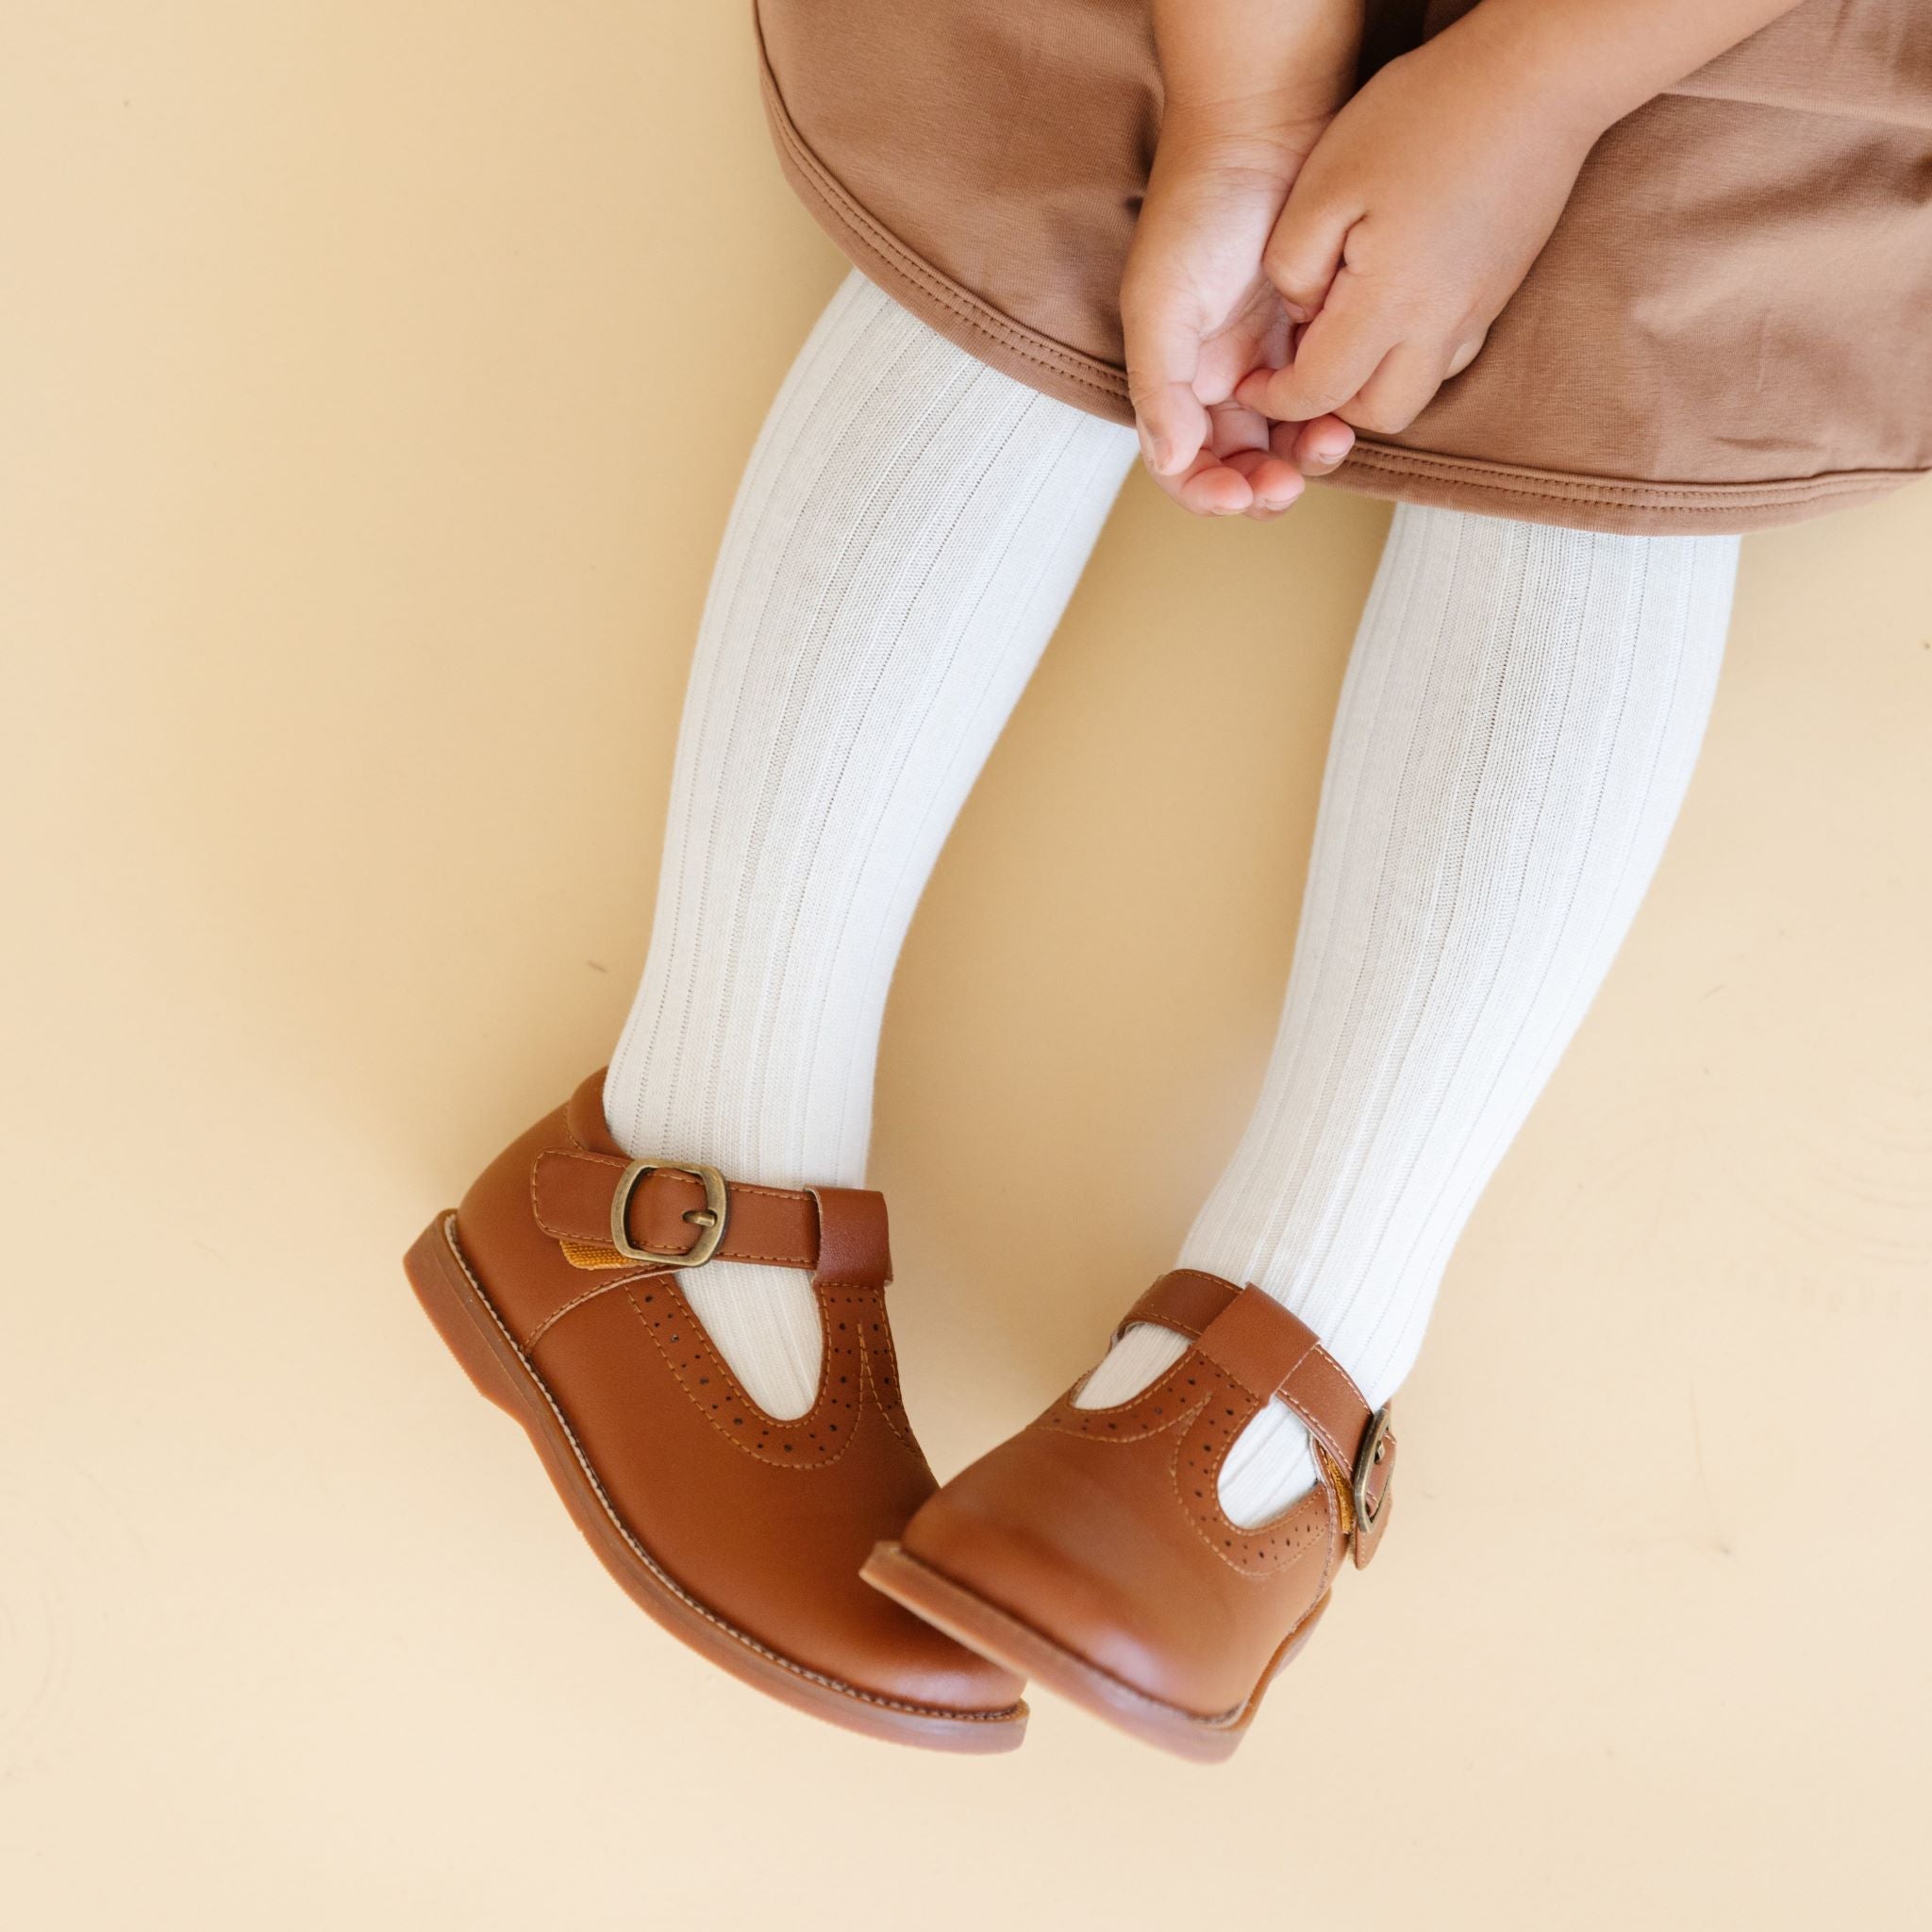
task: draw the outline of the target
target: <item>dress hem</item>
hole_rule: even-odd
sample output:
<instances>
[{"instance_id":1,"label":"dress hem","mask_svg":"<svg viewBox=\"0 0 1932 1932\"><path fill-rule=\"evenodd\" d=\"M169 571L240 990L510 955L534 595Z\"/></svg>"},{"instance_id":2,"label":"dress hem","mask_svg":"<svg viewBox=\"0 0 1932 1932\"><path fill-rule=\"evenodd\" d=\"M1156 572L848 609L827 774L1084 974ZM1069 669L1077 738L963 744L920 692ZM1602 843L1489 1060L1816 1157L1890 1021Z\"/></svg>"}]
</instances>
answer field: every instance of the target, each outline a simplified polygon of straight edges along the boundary
<instances>
[{"instance_id":1,"label":"dress hem","mask_svg":"<svg viewBox=\"0 0 1932 1932\"><path fill-rule=\"evenodd\" d=\"M1539 469L1362 440L1339 470L1321 481L1365 496L1618 534L1732 534L1795 522L1888 493L1926 472L1884 470L1835 472L1806 477L1718 484L1630 480ZM765 108L783 172L809 212L856 267L937 332L996 370L1090 414L1132 425L1124 370L1075 350L1007 315L938 270L874 218L811 150L787 110L760 38L759 58Z\"/></svg>"}]
</instances>

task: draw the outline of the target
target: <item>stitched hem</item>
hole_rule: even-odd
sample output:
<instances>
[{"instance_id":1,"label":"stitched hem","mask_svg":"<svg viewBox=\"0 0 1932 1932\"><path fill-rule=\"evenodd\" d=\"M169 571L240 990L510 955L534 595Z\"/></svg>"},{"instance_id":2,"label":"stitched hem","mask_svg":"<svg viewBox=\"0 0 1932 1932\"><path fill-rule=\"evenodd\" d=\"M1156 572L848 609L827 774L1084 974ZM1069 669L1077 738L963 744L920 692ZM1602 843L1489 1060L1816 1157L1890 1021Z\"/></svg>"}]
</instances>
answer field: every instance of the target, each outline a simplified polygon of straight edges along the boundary
<instances>
[{"instance_id":1,"label":"stitched hem","mask_svg":"<svg viewBox=\"0 0 1932 1932\"><path fill-rule=\"evenodd\" d=\"M1127 425L1133 425L1124 373L1113 365L1074 350L1017 322L941 273L882 225L843 186L805 142L785 107L759 32L758 52L764 105L783 172L809 212L858 269L938 333L988 364L1042 392L1093 414Z\"/></svg>"},{"instance_id":2,"label":"stitched hem","mask_svg":"<svg viewBox=\"0 0 1932 1932\"><path fill-rule=\"evenodd\" d=\"M1829 473L1814 477L1736 484L1648 483L1536 469L1359 441L1341 469L1322 481L1355 494L1616 534L1737 534L1799 521L1887 494L1926 473L1913 470L1873 470Z\"/></svg>"},{"instance_id":3,"label":"stitched hem","mask_svg":"<svg viewBox=\"0 0 1932 1932\"><path fill-rule=\"evenodd\" d=\"M1731 534L1798 521L1887 493L1926 473L1915 470L1866 470L1736 485L1630 481L1498 463L1360 441L1339 471L1319 481L1361 495L1597 531L1631 534ZM782 171L810 213L855 266L938 333L997 370L1091 414L1131 426L1124 373L1020 323L949 278L887 228L849 192L807 142L788 113L754 11L764 104Z\"/></svg>"}]
</instances>

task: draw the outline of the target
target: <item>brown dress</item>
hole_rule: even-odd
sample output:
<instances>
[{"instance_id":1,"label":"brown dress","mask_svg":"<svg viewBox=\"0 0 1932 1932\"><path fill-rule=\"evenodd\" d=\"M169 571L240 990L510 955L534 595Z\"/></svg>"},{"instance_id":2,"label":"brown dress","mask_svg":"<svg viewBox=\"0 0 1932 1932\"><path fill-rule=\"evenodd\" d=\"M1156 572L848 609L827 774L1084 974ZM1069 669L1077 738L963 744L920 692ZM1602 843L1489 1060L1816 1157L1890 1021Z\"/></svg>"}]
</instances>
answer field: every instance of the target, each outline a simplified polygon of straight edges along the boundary
<instances>
[{"instance_id":1,"label":"brown dress","mask_svg":"<svg viewBox=\"0 0 1932 1932\"><path fill-rule=\"evenodd\" d=\"M1879 494L1932 467L1932 5L1926 0L1804 0L1804 4L1617 125L1594 148L1560 224L1480 355L1401 435L1362 439L1333 482L1371 495L1607 531L1726 532L1784 523ZM858 266L941 333L992 365L1095 414L1128 422L1117 291L1160 121L1162 95L1146 0L758 0L767 105L785 170L812 212ZM1465 11L1473 0L1382 0L1370 42L1385 58Z\"/></svg>"}]
</instances>

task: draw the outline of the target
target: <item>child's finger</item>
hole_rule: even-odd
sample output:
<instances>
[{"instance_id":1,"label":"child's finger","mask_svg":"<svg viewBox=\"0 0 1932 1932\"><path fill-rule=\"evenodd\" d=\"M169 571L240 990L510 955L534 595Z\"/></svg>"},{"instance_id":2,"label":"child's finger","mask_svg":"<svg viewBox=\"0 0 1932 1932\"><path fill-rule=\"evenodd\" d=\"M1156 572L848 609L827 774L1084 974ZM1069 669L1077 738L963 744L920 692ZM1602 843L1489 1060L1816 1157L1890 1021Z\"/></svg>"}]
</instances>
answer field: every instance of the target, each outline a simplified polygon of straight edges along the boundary
<instances>
[{"instance_id":1,"label":"child's finger","mask_svg":"<svg viewBox=\"0 0 1932 1932\"><path fill-rule=\"evenodd\" d=\"M1207 411L1186 385L1171 384L1132 396L1143 457L1149 468L1158 476L1169 477L1183 474L1204 449L1209 428Z\"/></svg>"},{"instance_id":2,"label":"child's finger","mask_svg":"<svg viewBox=\"0 0 1932 1932\"><path fill-rule=\"evenodd\" d=\"M1256 411L1233 403L1208 405L1209 431L1207 446L1214 456L1224 459L1243 451L1265 452L1270 448L1270 425L1266 418Z\"/></svg>"},{"instance_id":3,"label":"child's finger","mask_svg":"<svg viewBox=\"0 0 1932 1932\"><path fill-rule=\"evenodd\" d=\"M1128 391L1148 467L1159 477L1183 475L1202 448L1209 428L1206 410L1191 388L1201 358L1200 326L1184 297L1129 273L1122 291L1122 311L1126 351Z\"/></svg>"},{"instance_id":4,"label":"child's finger","mask_svg":"<svg viewBox=\"0 0 1932 1932\"><path fill-rule=\"evenodd\" d=\"M1391 349L1354 397L1341 407L1340 415L1356 428L1374 434L1395 434L1407 428L1428 404L1449 373L1450 352L1436 343L1402 341Z\"/></svg>"},{"instance_id":5,"label":"child's finger","mask_svg":"<svg viewBox=\"0 0 1932 1932\"><path fill-rule=\"evenodd\" d=\"M1270 441L1274 452L1307 477L1330 475L1346 458L1355 441L1355 431L1338 417L1329 415L1306 424L1286 423L1274 425Z\"/></svg>"},{"instance_id":6,"label":"child's finger","mask_svg":"<svg viewBox=\"0 0 1932 1932\"><path fill-rule=\"evenodd\" d=\"M1195 514L1220 516L1243 513L1253 503L1253 491L1244 476L1208 450L1203 448L1185 471L1171 476L1153 472L1155 483L1178 505Z\"/></svg>"},{"instance_id":7,"label":"child's finger","mask_svg":"<svg viewBox=\"0 0 1932 1932\"><path fill-rule=\"evenodd\" d=\"M1291 192L1264 248L1262 268L1296 324L1310 322L1322 308L1343 259L1348 232L1360 212L1350 205L1320 202L1313 194Z\"/></svg>"},{"instance_id":8,"label":"child's finger","mask_svg":"<svg viewBox=\"0 0 1932 1932\"><path fill-rule=\"evenodd\" d=\"M1254 498L1244 514L1257 521L1270 521L1290 507L1304 492L1304 480L1294 465L1265 446L1237 453L1226 458L1227 466L1245 478Z\"/></svg>"},{"instance_id":9,"label":"child's finger","mask_svg":"<svg viewBox=\"0 0 1932 1932\"><path fill-rule=\"evenodd\" d=\"M1336 412L1359 391L1395 342L1393 330L1369 312L1353 313L1351 305L1331 301L1300 334L1292 361L1283 369L1252 373L1237 389L1237 400L1278 421L1303 423Z\"/></svg>"},{"instance_id":10,"label":"child's finger","mask_svg":"<svg viewBox=\"0 0 1932 1932\"><path fill-rule=\"evenodd\" d=\"M1264 522L1287 508L1302 491L1304 482L1293 465L1274 449L1271 424L1258 413L1233 404L1210 406L1211 429L1208 447L1225 468L1245 480L1253 498L1242 514Z\"/></svg>"},{"instance_id":11,"label":"child's finger","mask_svg":"<svg viewBox=\"0 0 1932 1932\"><path fill-rule=\"evenodd\" d=\"M1255 498L1247 479L1239 471L1205 454L1179 482L1178 500L1188 508L1198 514L1223 516L1239 514L1250 508Z\"/></svg>"},{"instance_id":12,"label":"child's finger","mask_svg":"<svg viewBox=\"0 0 1932 1932\"><path fill-rule=\"evenodd\" d=\"M1241 379L1254 368L1281 366L1291 358L1293 331L1273 289L1261 289L1248 310L1202 344L1198 369L1191 388L1211 408L1228 402Z\"/></svg>"}]
</instances>

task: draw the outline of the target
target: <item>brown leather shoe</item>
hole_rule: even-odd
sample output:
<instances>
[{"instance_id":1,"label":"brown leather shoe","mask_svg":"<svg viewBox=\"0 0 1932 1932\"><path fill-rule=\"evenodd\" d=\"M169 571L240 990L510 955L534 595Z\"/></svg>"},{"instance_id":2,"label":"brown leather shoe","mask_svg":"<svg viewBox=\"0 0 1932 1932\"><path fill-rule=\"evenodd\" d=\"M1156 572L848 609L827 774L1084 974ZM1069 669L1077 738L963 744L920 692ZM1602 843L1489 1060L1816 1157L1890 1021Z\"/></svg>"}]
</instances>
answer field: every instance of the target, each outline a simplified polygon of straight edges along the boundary
<instances>
[{"instance_id":1,"label":"brown leather shoe","mask_svg":"<svg viewBox=\"0 0 1932 1932\"><path fill-rule=\"evenodd\" d=\"M405 1262L419 1299L479 1390L523 1424L579 1527L614 1577L658 1623L743 1680L793 1706L854 1730L928 1748L997 1753L1019 1745L1025 1726L1021 1681L864 1587L858 1567L877 1540L893 1536L937 1487L902 1407L883 1291L890 1274L884 1200L874 1192L829 1188L802 1191L729 1184L711 1168L627 1161L604 1125L601 1072L493 1161L453 1212L438 1216ZM810 1270L827 1338L815 1406L796 1421L774 1420L754 1405L691 1313L670 1269L700 1266L712 1257Z\"/></svg>"},{"instance_id":2,"label":"brown leather shoe","mask_svg":"<svg viewBox=\"0 0 1932 1932\"><path fill-rule=\"evenodd\" d=\"M1269 1682L1310 1636L1345 1551L1365 1566L1387 1525L1395 1447L1386 1409L1373 1417L1355 1385L1301 1321L1261 1291L1186 1270L1160 1278L1122 1323L1157 1322L1193 1339L1174 1367L1127 1404L1084 1410L1065 1397L1024 1430L967 1469L916 1513L898 1541L883 1542L865 1566L865 1579L952 1636L1150 1742L1191 1758L1224 1758L1237 1747ZM1221 1512L1216 1484L1226 1452L1251 1418L1274 1395L1296 1410L1314 1437L1321 1482L1282 1515L1257 1529L1241 1529Z\"/></svg>"}]
</instances>

